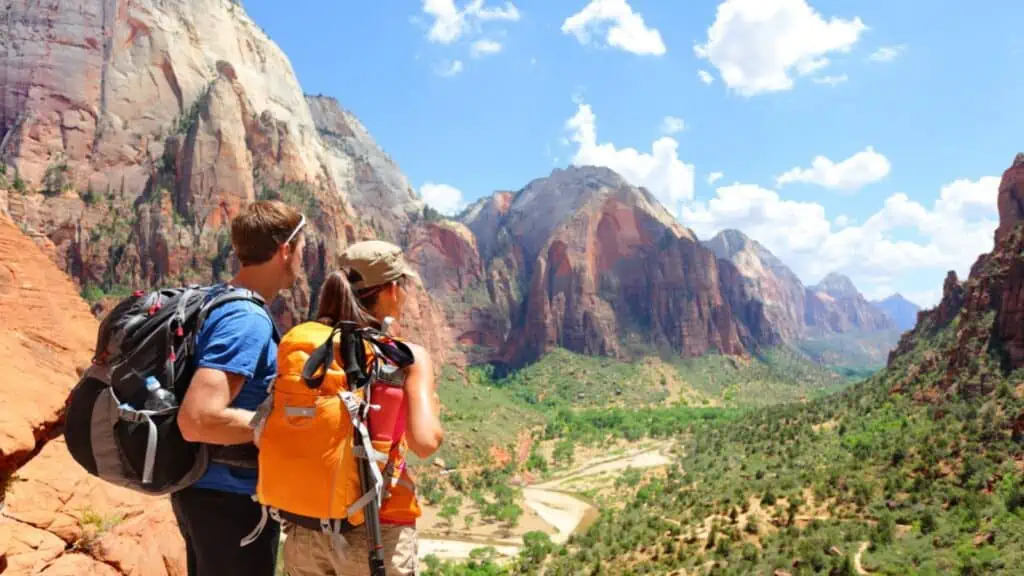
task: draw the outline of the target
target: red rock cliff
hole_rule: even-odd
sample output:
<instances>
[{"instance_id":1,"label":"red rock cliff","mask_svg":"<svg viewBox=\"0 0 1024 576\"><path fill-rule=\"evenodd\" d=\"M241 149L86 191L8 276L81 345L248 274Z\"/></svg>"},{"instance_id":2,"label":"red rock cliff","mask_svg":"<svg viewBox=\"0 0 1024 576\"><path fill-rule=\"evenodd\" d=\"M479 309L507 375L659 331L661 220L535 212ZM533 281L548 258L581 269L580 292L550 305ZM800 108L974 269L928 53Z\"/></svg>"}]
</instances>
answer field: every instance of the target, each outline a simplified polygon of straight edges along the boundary
<instances>
[{"instance_id":1,"label":"red rock cliff","mask_svg":"<svg viewBox=\"0 0 1024 576\"><path fill-rule=\"evenodd\" d=\"M167 499L144 497L89 477L71 458L58 432L67 395L77 380L77 370L90 362L98 325L72 283L35 244L6 217L0 213L0 320L5 328L0 334L0 398L0 483L6 488L0 497L0 565L0 572L14 576L31 574L185 576L184 544L178 533Z\"/></svg>"},{"instance_id":2,"label":"red rock cliff","mask_svg":"<svg viewBox=\"0 0 1024 576\"><path fill-rule=\"evenodd\" d=\"M1020 183L1024 161L1024 155L1018 154L1010 168L1004 172L998 198L1000 221L993 250L980 256L972 267L968 279L963 283L959 282L954 272L950 272L945 281L942 300L935 308L919 312L917 327L903 336L897 349L889 356L890 367L910 351L920 339L927 338L956 321L956 332L953 341L934 356L947 362L938 388L943 393L971 396L992 393L995 383L992 373L996 370L1006 374L1024 366L1024 255L1024 228L1020 225L1022 220ZM987 361L994 351L998 366L991 366Z\"/></svg>"},{"instance_id":3,"label":"red rock cliff","mask_svg":"<svg viewBox=\"0 0 1024 576\"><path fill-rule=\"evenodd\" d=\"M536 359L556 346L582 353L625 357L658 347L691 356L717 351L736 355L773 340L761 305L733 288L740 279L731 265L721 268L713 253L701 245L690 232L679 224L647 191L630 186L615 173L605 168L573 167L536 180L514 194L503 192L482 200L466 211L461 220L474 234L460 236L460 248L443 248L440 239L425 243L431 250L419 249L421 270L430 278L439 258L426 255L444 252L450 260L462 252L473 254L466 272L449 274L430 288L445 302L464 343L492 351L492 358L515 366ZM470 249L470 239L476 239L477 250Z\"/></svg>"},{"instance_id":4,"label":"red rock cliff","mask_svg":"<svg viewBox=\"0 0 1024 576\"><path fill-rule=\"evenodd\" d=\"M47 247L58 266L72 276L90 299L109 302L136 288L187 282L208 282L229 277L237 265L231 253L226 224L244 202L257 198L280 198L302 210L311 221L305 257L305 276L272 307L283 329L311 313L322 278L334 267L338 252L354 240L382 236L394 239L406 216L420 212L422 204L398 170L356 120L331 100L304 96L286 56L235 3L222 0L191 0L184 2L100 0L42 5L18 0L6 9L7 34L0 40L7 48L0 60L4 97L0 99L0 151L13 189L0 206ZM421 291L413 300L403 328L425 343L443 360L447 351L443 312Z\"/></svg>"},{"instance_id":5,"label":"red rock cliff","mask_svg":"<svg viewBox=\"0 0 1024 576\"><path fill-rule=\"evenodd\" d=\"M1020 221L1024 220L1024 153L1018 153L1010 167L1003 174L1000 185L997 199L1000 222L994 238L997 243L1004 239Z\"/></svg>"}]
</instances>

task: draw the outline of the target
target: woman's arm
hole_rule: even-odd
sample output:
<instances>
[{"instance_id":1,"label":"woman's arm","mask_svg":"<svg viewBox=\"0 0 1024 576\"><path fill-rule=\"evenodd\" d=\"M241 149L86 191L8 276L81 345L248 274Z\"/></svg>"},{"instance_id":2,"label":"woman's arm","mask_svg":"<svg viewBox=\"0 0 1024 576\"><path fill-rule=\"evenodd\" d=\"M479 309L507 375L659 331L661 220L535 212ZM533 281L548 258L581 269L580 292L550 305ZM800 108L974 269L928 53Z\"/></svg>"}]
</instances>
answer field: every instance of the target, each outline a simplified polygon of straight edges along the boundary
<instances>
[{"instance_id":1,"label":"woman's arm","mask_svg":"<svg viewBox=\"0 0 1024 576\"><path fill-rule=\"evenodd\" d=\"M429 353L419 345L408 344L414 354L415 362L406 369L405 389L407 408L406 438L410 449L421 458L427 458L439 449L443 441L444 435L440 420L440 402L436 390L432 362Z\"/></svg>"}]
</instances>

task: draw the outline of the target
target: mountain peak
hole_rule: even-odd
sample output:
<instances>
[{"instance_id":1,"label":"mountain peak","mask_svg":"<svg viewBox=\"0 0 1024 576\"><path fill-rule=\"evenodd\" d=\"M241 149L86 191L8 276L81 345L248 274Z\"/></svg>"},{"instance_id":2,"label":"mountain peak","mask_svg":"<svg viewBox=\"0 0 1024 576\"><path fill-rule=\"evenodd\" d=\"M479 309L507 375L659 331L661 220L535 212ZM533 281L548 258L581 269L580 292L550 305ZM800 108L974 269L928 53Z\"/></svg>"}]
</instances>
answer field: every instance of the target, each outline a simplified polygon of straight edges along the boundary
<instances>
[{"instance_id":1,"label":"mountain peak","mask_svg":"<svg viewBox=\"0 0 1024 576\"><path fill-rule=\"evenodd\" d=\"M354 164L355 186L348 190L348 198L364 218L371 219L387 239L398 238L402 229L412 216L422 211L424 203L393 159L382 149L359 119L350 111L343 107L337 99L330 96L305 94L305 99L316 130L327 148L338 157Z\"/></svg>"},{"instance_id":2,"label":"mountain peak","mask_svg":"<svg viewBox=\"0 0 1024 576\"><path fill-rule=\"evenodd\" d=\"M850 278L837 272L831 272L822 279L814 288L815 291L822 292L834 297L855 297L859 295L859 292Z\"/></svg>"},{"instance_id":3,"label":"mountain peak","mask_svg":"<svg viewBox=\"0 0 1024 576\"><path fill-rule=\"evenodd\" d=\"M881 300L871 302L872 306L888 314L894 321L896 325L902 332L911 329L915 326L917 319L917 315L920 307L912 301L908 300L899 293L895 293Z\"/></svg>"},{"instance_id":4,"label":"mountain peak","mask_svg":"<svg viewBox=\"0 0 1024 576\"><path fill-rule=\"evenodd\" d=\"M724 229L719 232L711 239L703 243L714 252L718 258L728 259L739 252L743 251L752 241L748 236L739 230L735 229Z\"/></svg>"},{"instance_id":5,"label":"mountain peak","mask_svg":"<svg viewBox=\"0 0 1024 576\"><path fill-rule=\"evenodd\" d=\"M796 284L803 285L792 271L783 262L764 246L738 229L723 229L710 240L701 242L704 246L712 251L718 259L733 260L736 255L746 251L752 252L760 261L777 275L784 276L787 280Z\"/></svg>"},{"instance_id":6,"label":"mountain peak","mask_svg":"<svg viewBox=\"0 0 1024 576\"><path fill-rule=\"evenodd\" d=\"M580 194L589 194L606 188L615 189L629 187L631 186L620 174L609 168L601 166L585 165L571 165L565 168L554 168L548 176L535 179L528 183L521 193L537 185L552 186L563 188L572 188L578 190Z\"/></svg>"},{"instance_id":7,"label":"mountain peak","mask_svg":"<svg viewBox=\"0 0 1024 576\"><path fill-rule=\"evenodd\" d=\"M897 292L886 297L878 302L905 302L913 304L912 302L907 299L901 294Z\"/></svg>"},{"instance_id":8,"label":"mountain peak","mask_svg":"<svg viewBox=\"0 0 1024 576\"><path fill-rule=\"evenodd\" d=\"M566 168L554 168L549 176L534 179L514 195L510 209L510 217L518 222L515 226L526 240L524 246L530 255L536 254L544 240L562 223L597 200L614 195L652 216L678 236L692 236L647 189L633 185L615 171L606 167L587 165L571 165Z\"/></svg>"}]
</instances>

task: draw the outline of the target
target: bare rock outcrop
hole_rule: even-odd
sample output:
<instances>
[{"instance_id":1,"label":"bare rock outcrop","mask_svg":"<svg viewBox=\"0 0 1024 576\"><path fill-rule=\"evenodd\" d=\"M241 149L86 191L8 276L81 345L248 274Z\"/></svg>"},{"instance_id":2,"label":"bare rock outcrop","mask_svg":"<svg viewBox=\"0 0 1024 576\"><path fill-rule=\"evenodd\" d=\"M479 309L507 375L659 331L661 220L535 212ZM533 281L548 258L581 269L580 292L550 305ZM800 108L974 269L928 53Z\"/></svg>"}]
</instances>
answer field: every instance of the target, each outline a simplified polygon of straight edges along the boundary
<instances>
[{"instance_id":1,"label":"bare rock outcrop","mask_svg":"<svg viewBox=\"0 0 1024 576\"><path fill-rule=\"evenodd\" d=\"M29 2L14 2L4 16L11 34L0 39L7 55L0 63L6 81L0 101L0 151L18 188L5 193L4 210L50 252L58 266L74 278L99 311L132 289L186 282L208 282L226 279L237 269L226 225L243 204L255 198L279 198L302 210L310 220L304 277L272 307L284 330L310 313L324 277L335 265L337 254L352 241L382 236L401 243L408 221L422 213L423 205L395 164L383 153L357 119L332 100L305 96L285 55L236 3L222 0L155 1L89 0L39 7ZM403 327L428 343L439 359L447 357L443 311L423 292L416 297Z\"/></svg>"},{"instance_id":2,"label":"bare rock outcrop","mask_svg":"<svg viewBox=\"0 0 1024 576\"><path fill-rule=\"evenodd\" d=\"M126 574L154 576L185 575L184 547L166 498L146 497L90 477L70 456L62 438L57 437L67 395L91 359L98 324L72 282L32 240L18 229L5 215L0 215L0 318L5 328L0 335L0 396L5 400L0 408L0 485L4 486L0 511L0 565L6 565L5 574L17 575L38 574Z\"/></svg>"},{"instance_id":3,"label":"bare rock outcrop","mask_svg":"<svg viewBox=\"0 0 1024 576\"><path fill-rule=\"evenodd\" d=\"M944 283L942 300L935 308L919 312L917 327L903 336L897 349L889 356L890 367L912 351L917 344L955 322L956 330L954 338L931 356L944 360L944 367L935 391L922 397L935 398L947 393L975 397L993 392L996 379L991 377L997 372L1008 374L1024 366L1024 231L1021 221L1020 194L1020 178L1024 169L1024 155L1018 154L1010 168L1005 171L999 189L1000 224L992 252L981 255L974 264L966 281L961 283L954 272L950 271ZM997 365L991 365L994 357Z\"/></svg>"},{"instance_id":4,"label":"bare rock outcrop","mask_svg":"<svg viewBox=\"0 0 1024 576\"><path fill-rule=\"evenodd\" d=\"M347 159L353 163L354 181L344 192L349 201L363 219L367 221L380 238L395 242L399 240L409 223L423 212L425 206L393 159L384 152L356 116L344 109L335 98L324 96L306 96L316 128L328 151Z\"/></svg>"},{"instance_id":5,"label":"bare rock outcrop","mask_svg":"<svg viewBox=\"0 0 1024 576\"><path fill-rule=\"evenodd\" d=\"M4 398L0 413L0 475L6 475L19 466L52 435L59 423L67 395L77 379L76 369L88 367L98 324L78 294L74 285L49 259L8 217L0 214L0 321L4 328L0 333L0 398Z\"/></svg>"},{"instance_id":6,"label":"bare rock outcrop","mask_svg":"<svg viewBox=\"0 0 1024 576\"><path fill-rule=\"evenodd\" d=\"M673 349L686 357L712 352L740 354L774 341L760 305L732 286L740 280L731 265L724 273L712 252L700 244L689 230L679 224L647 190L631 186L610 169L586 166L553 171L550 177L535 180L516 193L500 192L471 206L459 219L474 235L461 235L460 245L473 255L466 274L455 274L455 278L469 278L467 285L456 290L450 276L432 286L433 292L445 302L464 343L491 350L493 360L515 366L530 362L558 346L586 354L629 357L641 349ZM420 249L420 254L460 254L438 239L428 243L432 251ZM422 257L419 268L430 278L436 257ZM470 238L477 240L475 253L471 248Z\"/></svg>"},{"instance_id":7,"label":"bare rock outcrop","mask_svg":"<svg viewBox=\"0 0 1024 576\"><path fill-rule=\"evenodd\" d=\"M1007 237L1012 231L1016 224L1024 220L1024 153L1017 153L1010 167L1005 170L1001 180L998 192L997 201L1000 222L995 234L996 244Z\"/></svg>"},{"instance_id":8,"label":"bare rock outcrop","mask_svg":"<svg viewBox=\"0 0 1024 576\"><path fill-rule=\"evenodd\" d=\"M895 323L893 319L866 300L849 278L835 272L828 274L818 285L808 288L808 303L805 321L809 328L841 333L855 331L874 332L895 329Z\"/></svg>"},{"instance_id":9,"label":"bare rock outcrop","mask_svg":"<svg viewBox=\"0 0 1024 576\"><path fill-rule=\"evenodd\" d=\"M780 338L789 341L795 340L803 334L804 328L806 289L797 276L766 248L737 230L723 230L704 244L720 259L732 263L737 273L737 285L749 299L761 302L767 319Z\"/></svg>"}]
</instances>

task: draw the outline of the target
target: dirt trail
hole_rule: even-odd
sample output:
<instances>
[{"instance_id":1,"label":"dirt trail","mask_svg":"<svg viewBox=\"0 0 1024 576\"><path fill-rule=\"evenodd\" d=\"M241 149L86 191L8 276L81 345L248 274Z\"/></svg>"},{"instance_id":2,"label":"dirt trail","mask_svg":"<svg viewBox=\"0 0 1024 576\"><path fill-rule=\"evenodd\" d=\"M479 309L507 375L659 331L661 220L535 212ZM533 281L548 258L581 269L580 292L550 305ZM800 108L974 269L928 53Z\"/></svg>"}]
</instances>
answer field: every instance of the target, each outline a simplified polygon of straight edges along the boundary
<instances>
[{"instance_id":1,"label":"dirt trail","mask_svg":"<svg viewBox=\"0 0 1024 576\"><path fill-rule=\"evenodd\" d=\"M471 551L479 547L493 546L499 556L514 557L519 553L519 546L511 544L499 544L485 541L471 540L420 538L417 543L418 558L422 559L428 555L433 554L442 560L459 560L468 558Z\"/></svg>"},{"instance_id":2,"label":"dirt trail","mask_svg":"<svg viewBox=\"0 0 1024 576\"><path fill-rule=\"evenodd\" d=\"M568 493L577 491L579 482L596 477L616 476L628 468L648 468L667 464L671 461L655 447L632 451L620 456L590 460L558 478L523 488L524 504L531 509L545 522L557 531L550 536L554 543L565 543L571 534L597 516L598 510L592 505ZM432 553L443 559L466 559L473 548L493 545L500 556L515 556L522 542L518 539L495 539L420 537L418 555L422 558Z\"/></svg>"},{"instance_id":3,"label":"dirt trail","mask_svg":"<svg viewBox=\"0 0 1024 576\"><path fill-rule=\"evenodd\" d=\"M870 542L864 541L866 542L862 542L854 558L854 566L857 573L861 575L867 575L871 573L867 571L863 568L861 561L862 555L870 545Z\"/></svg>"}]
</instances>

